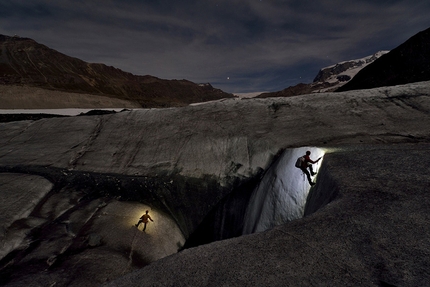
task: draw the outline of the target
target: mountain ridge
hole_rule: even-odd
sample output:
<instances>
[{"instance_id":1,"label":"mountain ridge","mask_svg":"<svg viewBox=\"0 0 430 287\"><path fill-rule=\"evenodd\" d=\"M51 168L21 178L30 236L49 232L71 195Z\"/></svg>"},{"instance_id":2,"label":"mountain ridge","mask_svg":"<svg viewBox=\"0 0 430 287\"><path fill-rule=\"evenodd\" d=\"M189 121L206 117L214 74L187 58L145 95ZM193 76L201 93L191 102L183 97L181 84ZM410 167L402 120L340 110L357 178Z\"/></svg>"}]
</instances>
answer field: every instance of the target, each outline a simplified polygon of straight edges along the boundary
<instances>
[{"instance_id":1,"label":"mountain ridge","mask_svg":"<svg viewBox=\"0 0 430 287\"><path fill-rule=\"evenodd\" d=\"M379 51L374 54L362 58L351 60L343 61L336 64L321 68L312 83L300 83L277 92L269 92L263 93L257 96L258 98L275 97L286 97L321 92L330 92L335 90L342 86L352 79L360 70L374 62L377 59L390 51Z\"/></svg>"},{"instance_id":2,"label":"mountain ridge","mask_svg":"<svg viewBox=\"0 0 430 287\"><path fill-rule=\"evenodd\" d=\"M343 85L342 82L346 82L353 78L359 71L368 65L372 63L383 55L390 51L379 51L374 54L363 58L345 61L340 62L334 65L329 66L321 69L313 81L313 83L324 82L333 82L338 84Z\"/></svg>"},{"instance_id":3,"label":"mountain ridge","mask_svg":"<svg viewBox=\"0 0 430 287\"><path fill-rule=\"evenodd\" d=\"M397 47L373 62L372 64L364 68L350 81L335 91L339 92L361 89L368 89L386 86L391 86L430 80L430 27L416 34Z\"/></svg>"},{"instance_id":4,"label":"mountain ridge","mask_svg":"<svg viewBox=\"0 0 430 287\"><path fill-rule=\"evenodd\" d=\"M35 41L29 38L13 37L0 35L0 85L15 85L30 86L54 90L108 96L139 103L143 107L160 107L183 106L197 102L201 102L233 97L233 95L213 87L209 84L200 85L187 80L166 80L148 75L141 76L132 74L111 66L99 63L88 63L80 59L68 56Z\"/></svg>"},{"instance_id":5,"label":"mountain ridge","mask_svg":"<svg viewBox=\"0 0 430 287\"><path fill-rule=\"evenodd\" d=\"M321 69L312 83L307 84L301 83L276 92L263 93L257 96L258 98L275 97L286 97L321 92L340 92L352 90L376 88L386 86L392 86L430 80L430 46L430 28L417 33L395 48L389 51L380 51L370 56L355 60L344 61Z\"/></svg>"}]
</instances>

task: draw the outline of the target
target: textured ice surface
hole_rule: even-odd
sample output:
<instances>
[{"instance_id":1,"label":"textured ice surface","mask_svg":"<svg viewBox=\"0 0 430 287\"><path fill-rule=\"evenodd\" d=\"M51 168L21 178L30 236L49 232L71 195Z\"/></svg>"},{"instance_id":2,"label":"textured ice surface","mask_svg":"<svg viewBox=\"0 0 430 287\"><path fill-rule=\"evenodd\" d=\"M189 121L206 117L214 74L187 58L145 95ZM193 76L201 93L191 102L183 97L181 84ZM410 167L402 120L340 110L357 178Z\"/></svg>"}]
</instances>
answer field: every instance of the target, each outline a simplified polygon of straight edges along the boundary
<instances>
[{"instance_id":1,"label":"textured ice surface","mask_svg":"<svg viewBox=\"0 0 430 287\"><path fill-rule=\"evenodd\" d=\"M303 148L290 149L286 150L277 161L265 174L262 180L258 186L254 191L247 208L243 233L247 234L266 230L274 226L279 225L303 216L307 196L310 189L310 186L304 173L299 169L295 167L295 162L299 157L304 155L307 150L311 151L311 159L316 160L325 154L322 149L314 147L301 147ZM322 161L313 165L316 172Z\"/></svg>"},{"instance_id":2,"label":"textured ice surface","mask_svg":"<svg viewBox=\"0 0 430 287\"><path fill-rule=\"evenodd\" d=\"M26 231L31 228L28 223L22 225L18 222L27 218L34 209L52 188L52 183L42 177L33 175L22 174L0 173L0 194L1 198L0 203L0 240L1 244L0 253L0 260L12 250L19 247L23 242L26 235Z\"/></svg>"}]
</instances>

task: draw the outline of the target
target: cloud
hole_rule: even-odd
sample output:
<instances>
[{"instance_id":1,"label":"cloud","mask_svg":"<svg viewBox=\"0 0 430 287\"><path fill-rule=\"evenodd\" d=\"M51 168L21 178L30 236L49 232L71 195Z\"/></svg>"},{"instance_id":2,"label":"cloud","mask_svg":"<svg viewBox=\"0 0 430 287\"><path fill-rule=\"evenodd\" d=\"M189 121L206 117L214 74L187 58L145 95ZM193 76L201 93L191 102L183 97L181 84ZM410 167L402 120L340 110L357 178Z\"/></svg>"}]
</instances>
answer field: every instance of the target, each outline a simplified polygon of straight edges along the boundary
<instances>
[{"instance_id":1,"label":"cloud","mask_svg":"<svg viewBox=\"0 0 430 287\"><path fill-rule=\"evenodd\" d=\"M6 3L0 3L0 33L8 35L16 34L30 38L68 55L90 62L100 62L137 74L148 74L167 79L186 79L196 82L208 82L229 92L260 90L269 91L279 90L300 82L311 82L320 68L337 62L369 55L380 50L394 48L416 33L430 27L430 4L426 1L351 1L347 3L335 0L320 1L218 0L193 1L141 0L121 1L117 0L103 1L86 1L12 0Z\"/></svg>"}]
</instances>

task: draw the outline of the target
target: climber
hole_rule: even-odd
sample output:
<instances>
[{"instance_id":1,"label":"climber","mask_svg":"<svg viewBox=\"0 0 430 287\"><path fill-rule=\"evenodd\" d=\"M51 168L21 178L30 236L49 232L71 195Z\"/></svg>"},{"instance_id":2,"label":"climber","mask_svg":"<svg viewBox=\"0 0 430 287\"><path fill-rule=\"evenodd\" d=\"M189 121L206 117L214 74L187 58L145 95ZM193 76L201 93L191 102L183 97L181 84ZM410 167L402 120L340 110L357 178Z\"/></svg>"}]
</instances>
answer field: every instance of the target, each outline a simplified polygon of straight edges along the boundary
<instances>
[{"instance_id":1,"label":"climber","mask_svg":"<svg viewBox=\"0 0 430 287\"><path fill-rule=\"evenodd\" d=\"M145 231L146 230L146 226L148 222L148 219L153 222L153 221L149 214L148 215L149 211L147 210L146 209L146 214L143 214L140 218L138 222L135 226L138 227L142 222L144 223L144 227L142 231Z\"/></svg>"},{"instance_id":2,"label":"climber","mask_svg":"<svg viewBox=\"0 0 430 287\"><path fill-rule=\"evenodd\" d=\"M310 185L312 186L316 184L311 180L311 175L313 176L317 174L313 170L312 164L314 164L321 160L321 157L319 158L315 161L311 160L310 157L311 152L310 151L306 151L306 155L300 158L303 158L302 162L301 160L301 164L300 168L306 175ZM309 174L308 167L310 171L310 173Z\"/></svg>"}]
</instances>

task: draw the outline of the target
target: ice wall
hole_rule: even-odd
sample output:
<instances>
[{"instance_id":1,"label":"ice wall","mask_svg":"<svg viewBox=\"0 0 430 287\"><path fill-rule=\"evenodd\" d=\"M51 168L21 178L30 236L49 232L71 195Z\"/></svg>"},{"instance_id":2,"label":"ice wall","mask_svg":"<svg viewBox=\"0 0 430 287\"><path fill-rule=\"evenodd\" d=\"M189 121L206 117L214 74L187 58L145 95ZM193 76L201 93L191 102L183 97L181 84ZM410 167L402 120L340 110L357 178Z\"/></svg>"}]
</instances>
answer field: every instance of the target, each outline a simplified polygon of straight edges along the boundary
<instances>
[{"instance_id":1,"label":"ice wall","mask_svg":"<svg viewBox=\"0 0 430 287\"><path fill-rule=\"evenodd\" d=\"M310 186L304 173L299 169L294 166L297 159L305 154L307 150L311 151L311 159L314 160L324 155L324 151L316 147L302 147L298 148L285 150L278 160L268 169L258 186L254 190L245 213L244 221L243 234L248 234L263 231L278 225L283 224L289 221L303 217L307 197L311 186ZM314 165L314 171L318 171L322 161Z\"/></svg>"}]
</instances>

